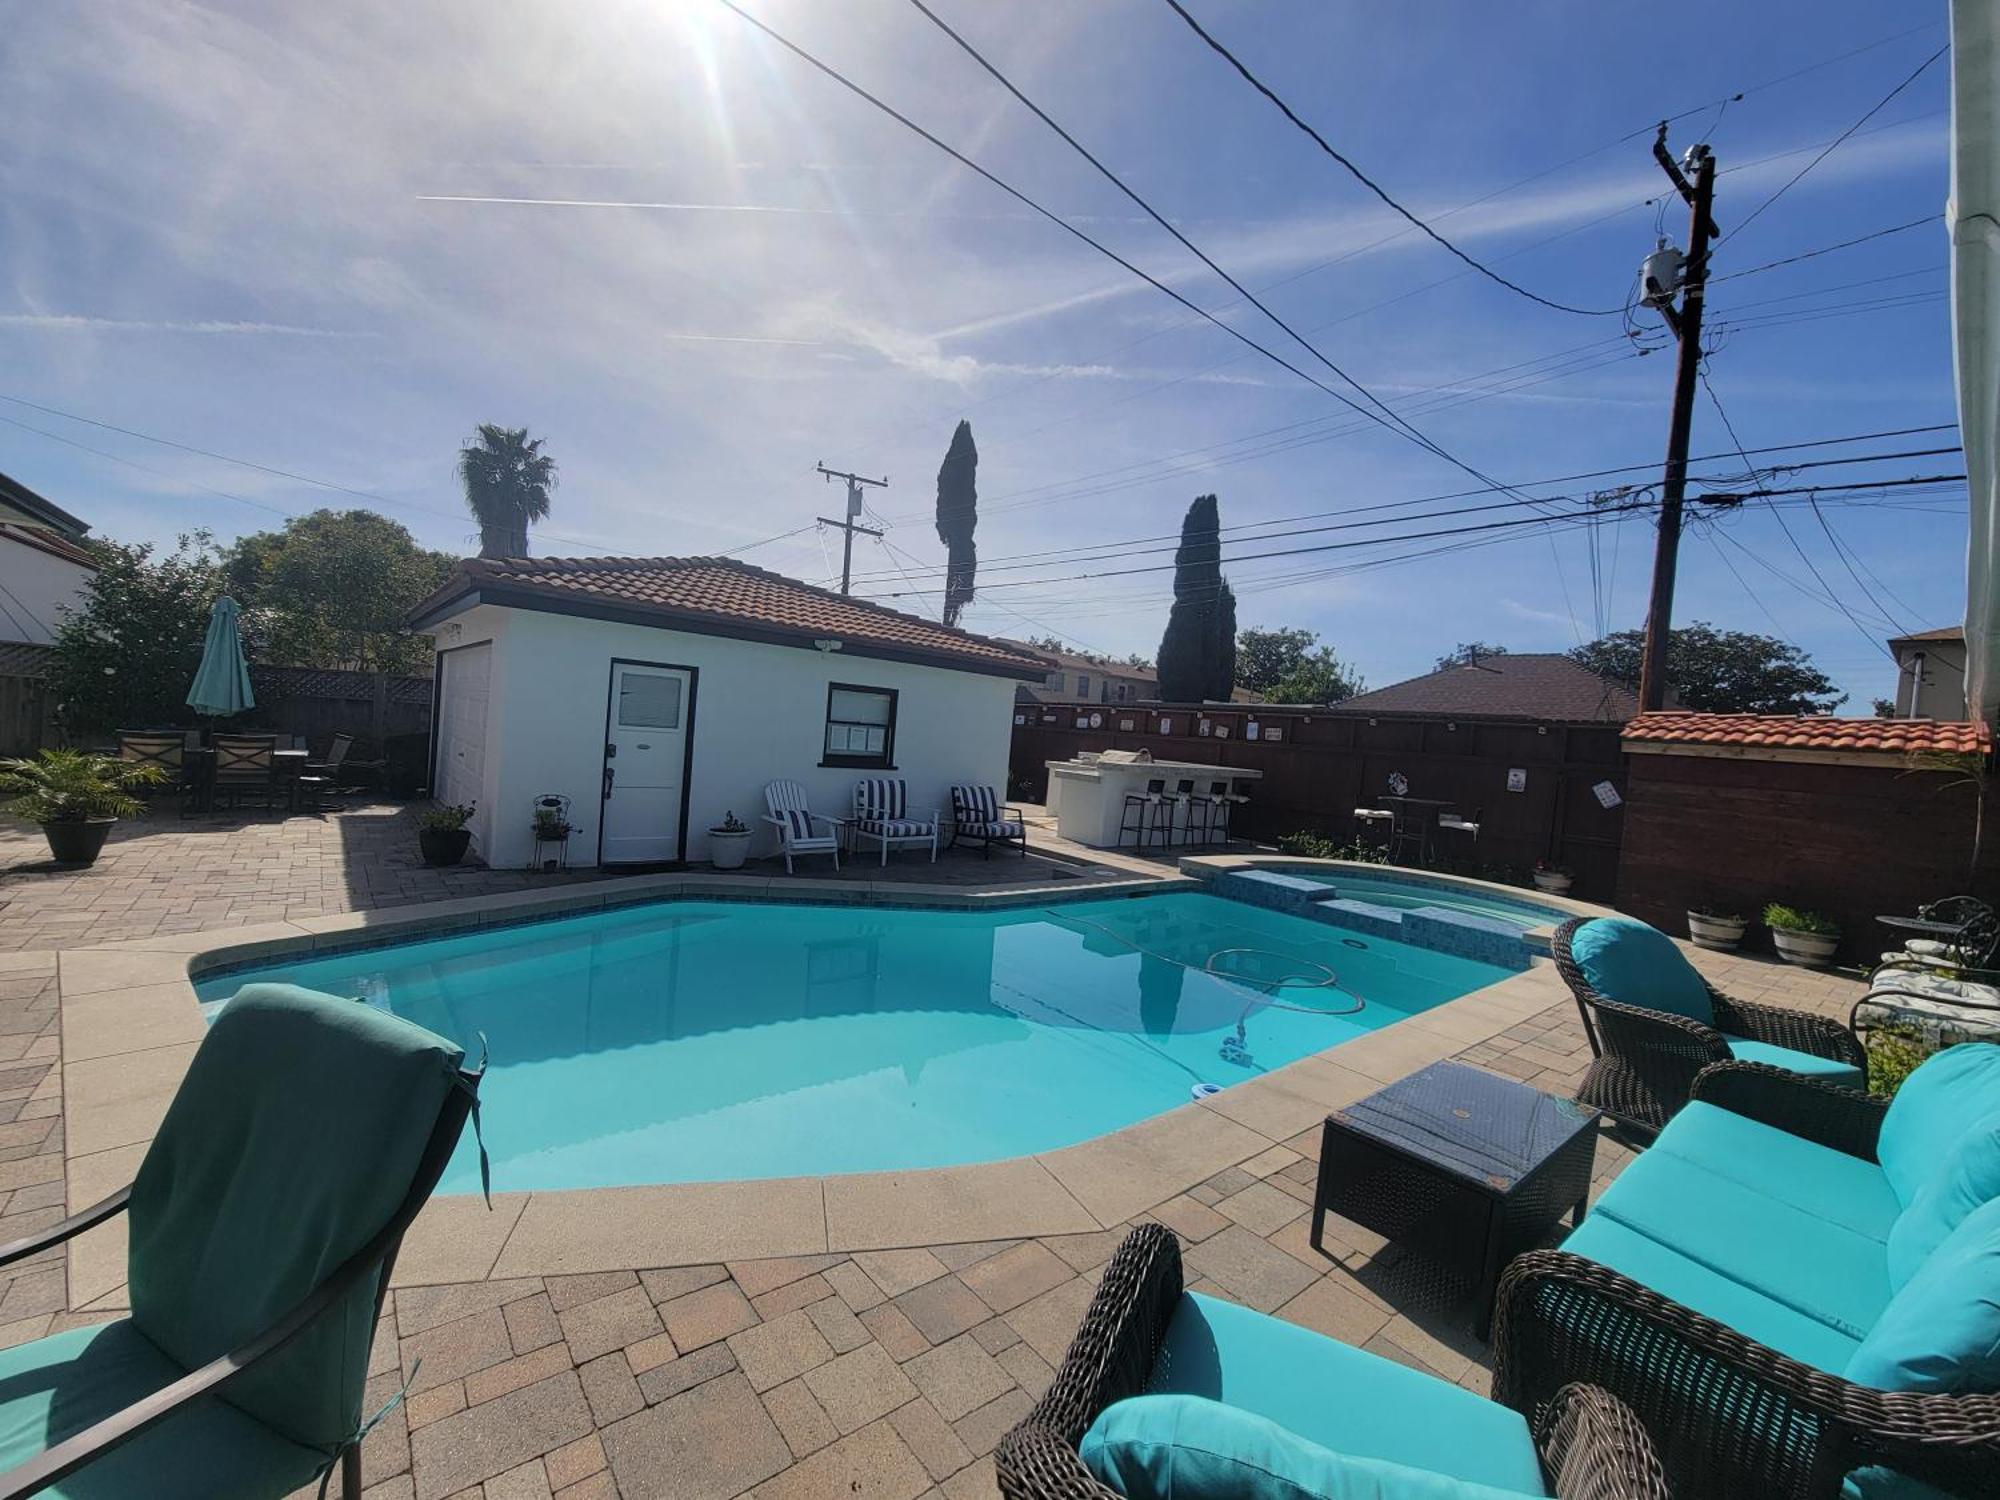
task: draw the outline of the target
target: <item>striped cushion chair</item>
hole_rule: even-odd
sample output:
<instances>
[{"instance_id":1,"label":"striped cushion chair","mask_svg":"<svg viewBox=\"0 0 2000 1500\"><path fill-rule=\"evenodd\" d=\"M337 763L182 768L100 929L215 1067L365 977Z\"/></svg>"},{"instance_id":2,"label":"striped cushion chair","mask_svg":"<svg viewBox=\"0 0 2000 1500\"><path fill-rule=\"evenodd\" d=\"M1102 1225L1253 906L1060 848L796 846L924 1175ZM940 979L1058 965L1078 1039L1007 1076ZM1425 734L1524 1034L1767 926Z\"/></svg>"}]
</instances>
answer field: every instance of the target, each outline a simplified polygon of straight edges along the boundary
<instances>
[{"instance_id":1,"label":"striped cushion chair","mask_svg":"<svg viewBox=\"0 0 2000 1500\"><path fill-rule=\"evenodd\" d=\"M839 835L844 820L810 811L804 786L796 781L780 780L766 784L767 814L763 820L776 828L788 874L794 872L793 859L798 854L824 852L832 855L835 871L839 869Z\"/></svg>"},{"instance_id":2,"label":"striped cushion chair","mask_svg":"<svg viewBox=\"0 0 2000 1500\"><path fill-rule=\"evenodd\" d=\"M855 840L875 840L881 848L880 864L885 865L887 854L891 845L910 846L928 845L932 862L936 857L940 816L936 808L921 814L909 809L906 782L897 778L863 778L856 783L851 828Z\"/></svg>"},{"instance_id":3,"label":"striped cushion chair","mask_svg":"<svg viewBox=\"0 0 2000 1500\"><path fill-rule=\"evenodd\" d=\"M985 856L989 858L994 843L1016 846L1024 858L1027 851L1024 816L1018 807L1001 803L993 786L955 783L950 789L954 824L951 843L955 845L960 839L981 842Z\"/></svg>"}]
</instances>

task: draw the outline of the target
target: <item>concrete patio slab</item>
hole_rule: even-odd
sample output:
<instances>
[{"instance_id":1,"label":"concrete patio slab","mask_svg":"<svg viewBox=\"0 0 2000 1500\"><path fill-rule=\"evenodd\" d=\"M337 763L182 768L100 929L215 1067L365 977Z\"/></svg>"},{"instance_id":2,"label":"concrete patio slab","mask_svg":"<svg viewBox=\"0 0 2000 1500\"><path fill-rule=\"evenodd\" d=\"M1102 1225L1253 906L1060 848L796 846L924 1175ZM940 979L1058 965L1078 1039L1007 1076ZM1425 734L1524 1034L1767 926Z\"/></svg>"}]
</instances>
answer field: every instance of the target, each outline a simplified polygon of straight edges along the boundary
<instances>
[{"instance_id":1,"label":"concrete patio slab","mask_svg":"<svg viewBox=\"0 0 2000 1500\"><path fill-rule=\"evenodd\" d=\"M860 1174L824 1178L828 1250L848 1251L985 1240L1008 1234L1062 1234L1099 1228L1097 1221L1040 1162L1027 1158L910 1172Z\"/></svg>"},{"instance_id":2,"label":"concrete patio slab","mask_svg":"<svg viewBox=\"0 0 2000 1500\"><path fill-rule=\"evenodd\" d=\"M62 1054L73 1063L174 1044L198 1042L206 1028L198 1007L189 1005L186 980L132 989L110 990L82 994L66 1000L62 1010Z\"/></svg>"},{"instance_id":3,"label":"concrete patio slab","mask_svg":"<svg viewBox=\"0 0 2000 1500\"><path fill-rule=\"evenodd\" d=\"M491 1274L498 1276L569 1273L699 1264L733 1258L748 1259L824 1252L828 1247L820 1178L796 1178L738 1182L696 1183L532 1193Z\"/></svg>"}]
</instances>

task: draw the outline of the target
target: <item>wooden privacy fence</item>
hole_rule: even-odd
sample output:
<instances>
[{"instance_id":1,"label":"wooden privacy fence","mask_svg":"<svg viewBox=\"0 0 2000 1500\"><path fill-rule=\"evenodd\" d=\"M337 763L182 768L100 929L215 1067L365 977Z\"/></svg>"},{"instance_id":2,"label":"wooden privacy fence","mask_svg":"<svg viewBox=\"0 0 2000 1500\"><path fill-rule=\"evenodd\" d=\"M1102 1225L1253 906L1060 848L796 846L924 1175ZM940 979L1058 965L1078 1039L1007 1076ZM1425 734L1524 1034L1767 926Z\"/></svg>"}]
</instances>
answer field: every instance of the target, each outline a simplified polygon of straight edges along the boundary
<instances>
[{"instance_id":1,"label":"wooden privacy fence","mask_svg":"<svg viewBox=\"0 0 2000 1500\"><path fill-rule=\"evenodd\" d=\"M301 736L314 743L342 731L379 744L394 735L429 732L433 685L431 676L401 676L368 672L252 665L251 678L257 705L251 716L259 728Z\"/></svg>"},{"instance_id":2,"label":"wooden privacy fence","mask_svg":"<svg viewBox=\"0 0 2000 1500\"><path fill-rule=\"evenodd\" d=\"M1378 805L1393 772L1406 778L1411 796L1449 800L1482 827L1470 858L1489 869L1526 869L1546 858L1575 872L1575 896L1609 901L1617 885L1626 772L1617 726L1354 714L1297 706L1018 704L1009 772L1014 795L1040 800L1046 794L1046 763L1086 751L1148 749L1158 758L1255 769L1264 773L1233 820L1233 830L1260 841L1307 830L1345 840L1356 832L1354 808Z\"/></svg>"}]
</instances>

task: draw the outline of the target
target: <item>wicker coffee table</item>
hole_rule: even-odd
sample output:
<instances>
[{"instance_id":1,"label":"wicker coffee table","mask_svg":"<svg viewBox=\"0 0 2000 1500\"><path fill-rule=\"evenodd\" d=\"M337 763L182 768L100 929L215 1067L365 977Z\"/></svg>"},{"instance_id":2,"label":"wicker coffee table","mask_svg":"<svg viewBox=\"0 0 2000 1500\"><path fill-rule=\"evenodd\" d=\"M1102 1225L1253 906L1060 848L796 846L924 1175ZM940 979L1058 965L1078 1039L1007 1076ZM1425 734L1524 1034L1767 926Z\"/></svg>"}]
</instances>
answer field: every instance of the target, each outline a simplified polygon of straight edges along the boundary
<instances>
[{"instance_id":1,"label":"wicker coffee table","mask_svg":"<svg viewBox=\"0 0 2000 1500\"><path fill-rule=\"evenodd\" d=\"M1441 1061L1329 1116L1325 1122L1311 1234L1312 1246L1322 1247L1325 1214L1330 1210L1430 1257L1472 1285L1477 1297L1476 1333L1486 1339L1500 1271L1514 1255L1537 1244L1568 1210L1579 1223L1585 1210L1595 1146L1597 1111L1471 1066Z\"/></svg>"}]
</instances>

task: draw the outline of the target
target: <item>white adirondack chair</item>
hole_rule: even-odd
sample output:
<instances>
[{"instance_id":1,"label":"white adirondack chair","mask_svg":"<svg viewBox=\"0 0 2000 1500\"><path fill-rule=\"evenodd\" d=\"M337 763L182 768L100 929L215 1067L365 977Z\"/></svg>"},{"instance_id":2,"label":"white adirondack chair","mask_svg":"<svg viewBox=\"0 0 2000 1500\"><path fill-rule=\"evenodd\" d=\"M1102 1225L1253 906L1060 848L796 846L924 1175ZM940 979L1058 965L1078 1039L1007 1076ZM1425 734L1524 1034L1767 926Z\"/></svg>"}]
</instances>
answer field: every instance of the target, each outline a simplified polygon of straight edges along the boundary
<instances>
[{"instance_id":1,"label":"white adirondack chair","mask_svg":"<svg viewBox=\"0 0 2000 1500\"><path fill-rule=\"evenodd\" d=\"M779 780L767 784L765 793L768 811L764 821L776 827L788 874L793 873L794 855L825 852L832 856L836 872L839 867L839 833L843 820L809 811L806 789L797 781ZM825 825L826 832L818 832L818 825Z\"/></svg>"}]
</instances>

